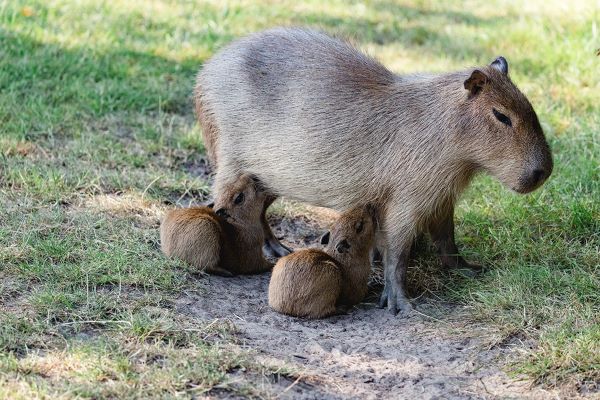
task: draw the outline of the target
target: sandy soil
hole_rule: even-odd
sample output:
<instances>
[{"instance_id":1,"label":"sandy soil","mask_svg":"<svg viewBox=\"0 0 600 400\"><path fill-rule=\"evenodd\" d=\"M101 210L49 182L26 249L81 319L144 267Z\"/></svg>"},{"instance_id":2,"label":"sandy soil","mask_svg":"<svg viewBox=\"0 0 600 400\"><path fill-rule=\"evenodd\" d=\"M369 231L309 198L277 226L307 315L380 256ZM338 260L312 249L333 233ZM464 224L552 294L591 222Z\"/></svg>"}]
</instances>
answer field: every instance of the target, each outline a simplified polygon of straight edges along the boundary
<instances>
[{"instance_id":1,"label":"sandy soil","mask_svg":"<svg viewBox=\"0 0 600 400\"><path fill-rule=\"evenodd\" d=\"M532 388L529 382L508 377L502 370L502 366L513 353L527 344L519 342L500 345L489 345L499 336L488 327L468 325L463 308L424 298L418 300L416 310L407 318L395 317L376 307L374 301L380 288L373 288L367 302L356 307L347 314L323 320L304 320L277 314L268 307L267 293L270 274L226 278L211 276L196 283L197 288L181 296L177 302L178 311L198 320L230 319L238 329L237 336L242 346L255 352L258 360L271 364L286 364L300 372L296 381L283 380L273 383L270 391L281 398L318 399L376 399L381 398L436 399L556 398L556 394L537 388ZM314 246L334 215L318 210L310 217L304 216L273 218L271 222L277 235L287 238L284 242L294 247ZM209 397L232 397L227 391L214 391Z\"/></svg>"}]
</instances>

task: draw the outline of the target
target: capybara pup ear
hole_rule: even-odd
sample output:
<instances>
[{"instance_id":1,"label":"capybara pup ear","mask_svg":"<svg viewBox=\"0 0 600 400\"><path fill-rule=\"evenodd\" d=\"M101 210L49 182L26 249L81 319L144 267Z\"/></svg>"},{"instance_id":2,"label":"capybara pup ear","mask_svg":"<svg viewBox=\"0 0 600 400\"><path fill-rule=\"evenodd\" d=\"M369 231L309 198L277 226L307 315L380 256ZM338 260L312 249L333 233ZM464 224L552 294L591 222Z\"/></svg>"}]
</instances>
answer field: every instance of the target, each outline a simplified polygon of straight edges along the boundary
<instances>
[{"instance_id":1,"label":"capybara pup ear","mask_svg":"<svg viewBox=\"0 0 600 400\"><path fill-rule=\"evenodd\" d=\"M254 175L250 175L251 178L254 184L255 190L258 192L264 192L265 190L264 184L262 182L259 178Z\"/></svg>"},{"instance_id":2,"label":"capybara pup ear","mask_svg":"<svg viewBox=\"0 0 600 400\"><path fill-rule=\"evenodd\" d=\"M327 245L329 243L330 237L330 232L328 231L321 237L320 241L321 245Z\"/></svg>"}]
</instances>

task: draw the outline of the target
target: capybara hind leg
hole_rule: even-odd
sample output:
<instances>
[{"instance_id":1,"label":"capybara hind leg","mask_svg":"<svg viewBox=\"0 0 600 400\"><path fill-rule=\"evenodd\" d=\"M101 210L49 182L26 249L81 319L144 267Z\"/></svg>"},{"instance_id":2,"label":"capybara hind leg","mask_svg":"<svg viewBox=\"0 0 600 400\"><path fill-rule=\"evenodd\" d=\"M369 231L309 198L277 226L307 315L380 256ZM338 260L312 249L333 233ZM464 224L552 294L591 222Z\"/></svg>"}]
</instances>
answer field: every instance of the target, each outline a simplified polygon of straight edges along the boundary
<instances>
[{"instance_id":1,"label":"capybara hind leg","mask_svg":"<svg viewBox=\"0 0 600 400\"><path fill-rule=\"evenodd\" d=\"M455 241L453 214L453 208L446 215L430 224L429 230L433 242L438 252L443 267L447 268L464 270L465 275L469 275L473 276L482 269L481 266L469 263L460 255L457 247Z\"/></svg>"}]
</instances>

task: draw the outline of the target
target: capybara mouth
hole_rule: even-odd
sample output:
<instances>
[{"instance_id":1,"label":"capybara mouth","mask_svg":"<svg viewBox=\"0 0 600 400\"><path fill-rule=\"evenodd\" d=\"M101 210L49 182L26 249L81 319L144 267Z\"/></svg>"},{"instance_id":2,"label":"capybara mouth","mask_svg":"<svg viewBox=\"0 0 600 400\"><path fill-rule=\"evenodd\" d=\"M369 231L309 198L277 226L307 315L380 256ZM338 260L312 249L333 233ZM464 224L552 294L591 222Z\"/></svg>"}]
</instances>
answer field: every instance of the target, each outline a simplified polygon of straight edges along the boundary
<instances>
[{"instance_id":1,"label":"capybara mouth","mask_svg":"<svg viewBox=\"0 0 600 400\"><path fill-rule=\"evenodd\" d=\"M551 174L551 169L541 168L537 168L523 175L519 180L519 185L512 188L515 192L522 194L526 194L531 192L543 185Z\"/></svg>"},{"instance_id":2,"label":"capybara mouth","mask_svg":"<svg viewBox=\"0 0 600 400\"><path fill-rule=\"evenodd\" d=\"M547 178L543 178L543 179L536 182L532 184L530 182L529 184L521 185L517 187L512 187L511 189L517 193L522 194L527 194L533 192L544 184Z\"/></svg>"}]
</instances>

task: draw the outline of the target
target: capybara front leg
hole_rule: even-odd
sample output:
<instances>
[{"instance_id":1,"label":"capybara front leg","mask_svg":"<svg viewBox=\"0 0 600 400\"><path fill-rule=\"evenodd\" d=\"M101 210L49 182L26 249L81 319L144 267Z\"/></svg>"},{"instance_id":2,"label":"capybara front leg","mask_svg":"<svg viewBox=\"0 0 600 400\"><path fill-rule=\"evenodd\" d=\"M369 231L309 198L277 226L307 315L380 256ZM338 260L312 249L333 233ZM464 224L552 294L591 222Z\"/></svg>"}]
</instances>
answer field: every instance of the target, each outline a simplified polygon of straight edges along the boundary
<instances>
[{"instance_id":1,"label":"capybara front leg","mask_svg":"<svg viewBox=\"0 0 600 400\"><path fill-rule=\"evenodd\" d=\"M262 214L261 215L261 223L263 228L265 239L263 250L264 253L267 257L278 258L285 256L293 252L293 250L288 247L284 245L277 239L273 233L269 224L266 217L266 212L269 206L276 200L276 196L270 196L265 202Z\"/></svg>"},{"instance_id":2,"label":"capybara front leg","mask_svg":"<svg viewBox=\"0 0 600 400\"><path fill-rule=\"evenodd\" d=\"M410 259L410 242L399 254L390 250L386 250L384 276L385 274L385 285L379 303L380 308L387 306L388 311L395 315L399 313L403 316L407 316L413 308L406 294L405 288L407 267Z\"/></svg>"}]
</instances>

